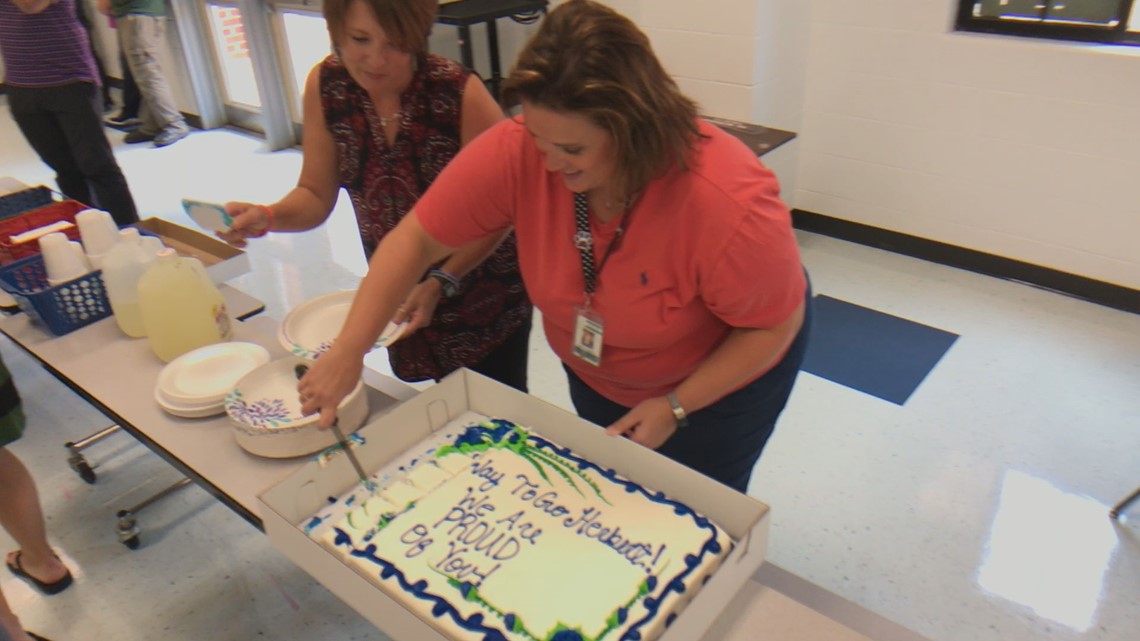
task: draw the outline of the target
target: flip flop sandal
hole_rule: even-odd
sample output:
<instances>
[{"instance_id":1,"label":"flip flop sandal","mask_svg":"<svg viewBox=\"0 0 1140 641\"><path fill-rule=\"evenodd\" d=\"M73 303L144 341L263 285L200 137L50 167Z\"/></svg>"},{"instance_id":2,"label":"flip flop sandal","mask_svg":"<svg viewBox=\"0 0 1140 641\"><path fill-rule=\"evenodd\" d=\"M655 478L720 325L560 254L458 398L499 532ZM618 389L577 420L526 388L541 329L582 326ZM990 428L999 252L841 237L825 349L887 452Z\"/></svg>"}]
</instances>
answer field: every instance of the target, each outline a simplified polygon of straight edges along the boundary
<instances>
[{"instance_id":1,"label":"flip flop sandal","mask_svg":"<svg viewBox=\"0 0 1140 641\"><path fill-rule=\"evenodd\" d=\"M60 593L72 584L73 580L72 574L68 571L62 578L50 583L42 581L33 576L24 570L21 562L22 554L22 550L16 552L12 560L5 563L12 574L25 580L33 584L43 593L47 595L54 595Z\"/></svg>"}]
</instances>

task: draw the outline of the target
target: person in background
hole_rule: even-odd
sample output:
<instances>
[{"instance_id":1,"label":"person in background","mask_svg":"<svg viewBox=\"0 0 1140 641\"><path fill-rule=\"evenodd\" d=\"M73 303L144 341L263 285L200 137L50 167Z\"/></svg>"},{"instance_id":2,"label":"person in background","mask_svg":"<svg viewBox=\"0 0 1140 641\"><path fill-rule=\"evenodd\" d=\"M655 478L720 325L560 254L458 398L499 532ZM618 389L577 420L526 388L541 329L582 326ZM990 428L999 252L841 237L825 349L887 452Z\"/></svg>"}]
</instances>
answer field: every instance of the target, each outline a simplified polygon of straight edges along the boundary
<instances>
[{"instance_id":1,"label":"person in background","mask_svg":"<svg viewBox=\"0 0 1140 641\"><path fill-rule=\"evenodd\" d=\"M72 574L56 555L47 540L44 520L34 480L24 465L6 446L21 437L26 422L18 393L4 363L0 359L0 524L21 548L7 555L6 564L9 570L47 595L57 594L73 584ZM0 639L8 638L14 641L42 640L39 636L24 630L17 616L11 609L2 592L0 592Z\"/></svg>"},{"instance_id":2,"label":"person in background","mask_svg":"<svg viewBox=\"0 0 1140 641\"><path fill-rule=\"evenodd\" d=\"M98 77L87 34L77 19L75 0L0 0L0 51L4 64L4 81L13 118L28 142L44 162L54 170L59 188L68 198L109 211L120 226L138 221L136 206L125 178L106 137L102 121L103 110Z\"/></svg>"},{"instance_id":3,"label":"person in background","mask_svg":"<svg viewBox=\"0 0 1140 641\"><path fill-rule=\"evenodd\" d=\"M114 107L109 80L96 43L96 32L87 14L87 10L84 2L80 0L76 4L77 17L87 34L94 62L95 62L102 90L101 92L103 103L104 112L110 111Z\"/></svg>"},{"instance_id":4,"label":"person in background","mask_svg":"<svg viewBox=\"0 0 1140 641\"><path fill-rule=\"evenodd\" d=\"M792 389L808 340L810 292L786 206L779 198L777 179L744 144L698 117L695 103L680 93L651 50L647 37L630 21L600 3L571 0L553 10L523 50L503 87L506 102L521 104L521 116L498 124L461 152L375 252L340 335L297 385L305 414L320 412L319 426L330 426L338 404L360 377L363 354L427 266L513 226L518 241L520 268L534 304L542 313L547 339L567 371L572 401L581 416L743 492Z\"/></svg>"},{"instance_id":5,"label":"person in background","mask_svg":"<svg viewBox=\"0 0 1140 641\"><path fill-rule=\"evenodd\" d=\"M504 117L479 78L456 63L425 51L437 7L436 0L325 0L323 9L335 52L314 67L304 89L303 166L296 186L270 206L231 201L225 207L234 220L230 232L220 235L238 247L268 232L300 232L322 225L331 214L341 187L346 189L352 201L365 254L371 256L382 239L405 217L419 197L461 148ZM513 235L507 229L423 269L395 320L409 322L403 336L388 348L392 370L405 381L438 379L463 365L525 392L532 310L519 274Z\"/></svg>"},{"instance_id":6,"label":"person in background","mask_svg":"<svg viewBox=\"0 0 1140 641\"><path fill-rule=\"evenodd\" d=\"M139 127L124 137L124 142L131 144L153 141L154 147L165 147L188 136L189 128L175 102L172 91L159 63L159 51L164 39L166 12L166 0L98 0L98 11L115 19L120 49L126 57L129 68L142 98Z\"/></svg>"},{"instance_id":7,"label":"person in background","mask_svg":"<svg viewBox=\"0 0 1140 641\"><path fill-rule=\"evenodd\" d=\"M104 121L107 125L120 130L131 131L135 130L141 123L139 116L141 109L141 95L132 75L125 55L120 49L120 65L122 76L122 105L117 114L106 117Z\"/></svg>"}]
</instances>

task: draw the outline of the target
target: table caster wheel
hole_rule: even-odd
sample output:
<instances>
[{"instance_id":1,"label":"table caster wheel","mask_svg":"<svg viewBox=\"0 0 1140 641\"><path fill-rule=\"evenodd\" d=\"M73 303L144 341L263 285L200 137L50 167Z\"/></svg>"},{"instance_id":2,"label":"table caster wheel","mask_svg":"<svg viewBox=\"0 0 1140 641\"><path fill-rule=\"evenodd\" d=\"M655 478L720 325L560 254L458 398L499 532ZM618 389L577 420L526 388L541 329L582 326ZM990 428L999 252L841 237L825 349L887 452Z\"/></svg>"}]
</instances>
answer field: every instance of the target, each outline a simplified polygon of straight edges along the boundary
<instances>
[{"instance_id":1,"label":"table caster wheel","mask_svg":"<svg viewBox=\"0 0 1140 641\"><path fill-rule=\"evenodd\" d=\"M96 475L92 467L81 457L73 457L69 459L69 465L80 477L84 481L89 484L94 484L96 480Z\"/></svg>"},{"instance_id":2,"label":"table caster wheel","mask_svg":"<svg viewBox=\"0 0 1140 641\"><path fill-rule=\"evenodd\" d=\"M130 549L135 551L139 546L139 537L140 531L133 513L127 510L122 510L117 513L118 520L116 526L117 535L121 543Z\"/></svg>"}]
</instances>

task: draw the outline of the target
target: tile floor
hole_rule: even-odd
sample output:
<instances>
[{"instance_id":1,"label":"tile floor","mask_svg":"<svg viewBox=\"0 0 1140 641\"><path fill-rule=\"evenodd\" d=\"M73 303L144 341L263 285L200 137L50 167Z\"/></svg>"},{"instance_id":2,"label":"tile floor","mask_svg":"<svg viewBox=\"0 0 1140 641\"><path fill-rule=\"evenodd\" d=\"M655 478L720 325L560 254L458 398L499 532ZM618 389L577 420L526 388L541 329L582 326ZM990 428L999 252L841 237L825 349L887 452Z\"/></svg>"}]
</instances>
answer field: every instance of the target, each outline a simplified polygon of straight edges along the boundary
<instances>
[{"instance_id":1,"label":"tile floor","mask_svg":"<svg viewBox=\"0 0 1140 641\"><path fill-rule=\"evenodd\" d=\"M753 479L751 494L773 506L769 558L776 564L936 641L1132 641L1140 629L1140 506L1116 525L1105 513L1140 482L1140 317L1056 294L810 234L800 235L801 246L817 292L945 329L962 336L902 407L804 373ZM38 479L53 541L78 576L75 588L46 599L3 572L0 585L28 627L57 640L385 639L381 634L267 545L263 535L197 487L191 487L141 513L142 548L130 552L116 540L113 515L178 477L174 470L128 436L118 435L87 450L99 480L88 486L66 466L64 444L104 426L106 420L5 339L0 348L21 390L30 419L28 435L13 447ZM186 224L179 198L268 200L294 183L300 160L296 152L267 153L256 139L228 131L198 132L166 149L121 146L122 134L108 130L142 212ZM364 269L349 210L341 207L323 230L259 241L249 251L254 269L231 283L266 302L267 312L279 318L291 307L328 290L352 287ZM53 176L27 148L0 98L0 174L49 185ZM562 371L536 332L531 369L532 393L567 407ZM0 551L13 545L0 531Z\"/></svg>"}]
</instances>

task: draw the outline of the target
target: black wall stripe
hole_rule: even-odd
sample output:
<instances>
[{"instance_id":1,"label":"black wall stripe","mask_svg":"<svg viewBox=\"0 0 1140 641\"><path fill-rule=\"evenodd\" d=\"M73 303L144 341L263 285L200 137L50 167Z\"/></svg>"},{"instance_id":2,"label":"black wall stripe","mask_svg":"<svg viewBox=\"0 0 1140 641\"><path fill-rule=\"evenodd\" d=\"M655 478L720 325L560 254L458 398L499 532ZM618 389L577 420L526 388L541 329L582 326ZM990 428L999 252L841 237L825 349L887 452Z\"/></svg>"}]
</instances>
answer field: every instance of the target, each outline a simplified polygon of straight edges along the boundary
<instances>
[{"instance_id":1,"label":"black wall stripe","mask_svg":"<svg viewBox=\"0 0 1140 641\"><path fill-rule=\"evenodd\" d=\"M1140 314L1140 290L1130 288L1016 260L901 233L843 220L812 212L796 209L791 212L795 228L983 274L1019 282L1068 295L1123 311Z\"/></svg>"}]
</instances>

